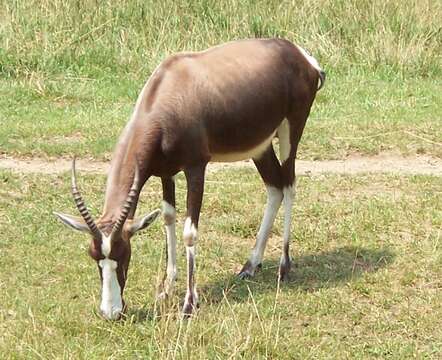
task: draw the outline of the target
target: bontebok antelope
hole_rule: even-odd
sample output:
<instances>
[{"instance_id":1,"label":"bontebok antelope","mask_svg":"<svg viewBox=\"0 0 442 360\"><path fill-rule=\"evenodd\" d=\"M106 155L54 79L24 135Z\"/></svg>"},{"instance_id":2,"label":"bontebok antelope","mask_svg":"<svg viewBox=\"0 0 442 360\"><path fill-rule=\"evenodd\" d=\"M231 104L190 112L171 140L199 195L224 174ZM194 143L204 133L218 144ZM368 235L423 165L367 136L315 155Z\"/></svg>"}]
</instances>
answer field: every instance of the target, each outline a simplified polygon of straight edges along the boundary
<instances>
[{"instance_id":1,"label":"bontebok antelope","mask_svg":"<svg viewBox=\"0 0 442 360\"><path fill-rule=\"evenodd\" d=\"M324 83L325 75L314 58L301 48L283 39L256 39L232 42L200 52L175 54L163 61L152 74L139 95L133 113L120 138L113 155L107 181L103 213L97 221L92 218L76 185L75 160L72 169L72 193L81 217L55 213L63 222L75 229L91 233L90 255L97 263L102 285L101 310L105 318L118 320L124 309L123 295L131 253L130 238L138 231L147 227L159 215L159 210L138 218L134 217L141 188L150 176L161 177L163 194L162 213L165 225L167 248L167 266L158 297L163 298L171 295L177 274L175 224L176 220L174 175L183 170L187 184L187 215L184 223L183 240L186 247L187 263L187 290L182 311L187 316L193 312L198 300L195 282L195 251L198 234L198 224L204 189L205 169L209 162L230 162L252 158L266 186L268 198L254 248L239 274L241 278L253 276L262 259L267 240L279 207L283 202L284 214L283 243L278 275L281 280L286 280L290 268L289 245L295 162L298 145L316 93ZM279 138L280 160L275 154L272 144L275 135Z\"/></svg>"}]
</instances>

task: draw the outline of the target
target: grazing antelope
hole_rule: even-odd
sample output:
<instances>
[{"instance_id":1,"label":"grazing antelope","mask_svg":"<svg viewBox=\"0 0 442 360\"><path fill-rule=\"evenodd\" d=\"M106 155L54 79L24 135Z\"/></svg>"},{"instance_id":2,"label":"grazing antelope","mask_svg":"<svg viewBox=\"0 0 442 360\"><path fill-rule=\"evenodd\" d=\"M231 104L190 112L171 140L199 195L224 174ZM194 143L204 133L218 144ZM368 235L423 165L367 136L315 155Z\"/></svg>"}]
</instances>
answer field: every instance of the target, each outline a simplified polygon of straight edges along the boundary
<instances>
[{"instance_id":1,"label":"grazing antelope","mask_svg":"<svg viewBox=\"0 0 442 360\"><path fill-rule=\"evenodd\" d=\"M187 184L187 213L184 225L183 238L187 256L187 289L182 312L188 317L197 305L197 294L195 284L195 252L198 224L204 189L205 169L209 162L229 162L252 158L266 186L268 198L255 246L239 274L241 278L252 276L261 262L270 231L281 203L284 207L283 245L279 268L279 279L286 280L290 268L289 245L295 162L298 145L317 90L321 88L326 77L316 60L299 47L284 39L255 39L232 42L200 52L176 54L166 59L153 73L140 93L131 118L124 130L115 149L108 176L103 213L96 222L92 219L77 188L74 160L72 174L72 194L82 218L55 213L66 224L77 230L88 232L92 235L89 254L97 262L102 286L101 311L107 319L119 319L124 308L123 293L131 253L130 238L138 231L147 227L159 214L158 210L140 218L134 218L140 191L149 176L161 177L163 194L163 209L167 246L167 266L159 297L163 298L171 294L177 276L175 223L176 219L174 175L183 170ZM280 140L280 162L276 157L271 141L276 135Z\"/></svg>"}]
</instances>

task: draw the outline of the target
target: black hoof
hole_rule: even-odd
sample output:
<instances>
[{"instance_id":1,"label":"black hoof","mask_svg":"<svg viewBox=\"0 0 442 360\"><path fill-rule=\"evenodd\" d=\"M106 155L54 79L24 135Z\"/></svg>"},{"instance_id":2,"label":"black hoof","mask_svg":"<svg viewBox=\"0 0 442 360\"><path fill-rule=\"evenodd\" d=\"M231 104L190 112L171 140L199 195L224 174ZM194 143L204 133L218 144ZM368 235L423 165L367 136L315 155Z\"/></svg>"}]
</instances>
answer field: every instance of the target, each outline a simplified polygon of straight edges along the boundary
<instances>
[{"instance_id":1,"label":"black hoof","mask_svg":"<svg viewBox=\"0 0 442 360\"><path fill-rule=\"evenodd\" d=\"M243 280L244 279L250 278L254 276L256 270L262 268L262 264L261 263L256 266L256 268L253 268L252 263L251 265L250 261L247 261L240 272L239 272L237 276L241 279Z\"/></svg>"},{"instance_id":2,"label":"black hoof","mask_svg":"<svg viewBox=\"0 0 442 360\"><path fill-rule=\"evenodd\" d=\"M188 302L184 304L182 311L182 315L183 319L188 319L192 316L197 308L198 307L189 302Z\"/></svg>"},{"instance_id":3,"label":"black hoof","mask_svg":"<svg viewBox=\"0 0 442 360\"><path fill-rule=\"evenodd\" d=\"M289 279L289 275L291 267L291 261L289 260L282 264L280 264L280 265L278 273L278 280L282 282L287 282Z\"/></svg>"}]
</instances>

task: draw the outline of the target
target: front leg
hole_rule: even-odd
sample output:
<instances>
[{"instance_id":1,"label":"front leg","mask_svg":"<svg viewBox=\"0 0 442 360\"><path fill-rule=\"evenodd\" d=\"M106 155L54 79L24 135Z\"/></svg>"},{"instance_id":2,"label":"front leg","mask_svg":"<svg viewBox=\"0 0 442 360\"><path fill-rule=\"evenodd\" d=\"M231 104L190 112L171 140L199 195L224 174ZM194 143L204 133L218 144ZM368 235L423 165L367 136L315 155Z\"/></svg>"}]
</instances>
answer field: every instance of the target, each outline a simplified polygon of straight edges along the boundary
<instances>
[{"instance_id":1,"label":"front leg","mask_svg":"<svg viewBox=\"0 0 442 360\"><path fill-rule=\"evenodd\" d=\"M183 240L186 247L187 263L187 289L182 312L185 317L189 317L197 306L198 300L194 276L196 267L195 264L196 257L195 250L197 235L198 224L203 195L204 189L204 182L206 163L186 169L184 170L187 183L187 215L184 226L183 236Z\"/></svg>"},{"instance_id":2,"label":"front leg","mask_svg":"<svg viewBox=\"0 0 442 360\"><path fill-rule=\"evenodd\" d=\"M162 178L163 198L162 209L163 207L163 216L166 233L166 251L167 266L165 275L162 282L158 296L158 299L164 299L172 294L177 275L176 254L176 243L177 243L175 227L176 220L175 197L175 183L173 178Z\"/></svg>"}]
</instances>

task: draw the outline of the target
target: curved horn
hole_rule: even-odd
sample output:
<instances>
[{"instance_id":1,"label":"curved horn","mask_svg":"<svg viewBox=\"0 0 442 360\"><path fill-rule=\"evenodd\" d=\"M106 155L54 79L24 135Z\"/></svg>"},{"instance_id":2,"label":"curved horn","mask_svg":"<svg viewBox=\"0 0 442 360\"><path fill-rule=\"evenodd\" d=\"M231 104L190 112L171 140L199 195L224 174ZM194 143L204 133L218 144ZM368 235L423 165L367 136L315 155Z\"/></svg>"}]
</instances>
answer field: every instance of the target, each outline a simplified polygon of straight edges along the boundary
<instances>
[{"instance_id":1,"label":"curved horn","mask_svg":"<svg viewBox=\"0 0 442 360\"><path fill-rule=\"evenodd\" d=\"M76 206L95 239L101 240L102 236L101 232L98 228L89 212L79 191L77 187L75 165L76 158L75 160L75 156L72 163L72 193Z\"/></svg>"},{"instance_id":2,"label":"curved horn","mask_svg":"<svg viewBox=\"0 0 442 360\"><path fill-rule=\"evenodd\" d=\"M121 210L121 213L112 230L112 237L121 231L124 224L128 217L129 213L133 206L137 196L140 178L138 162L139 161L135 160L135 170L134 179L131 187L127 197L123 206Z\"/></svg>"}]
</instances>

